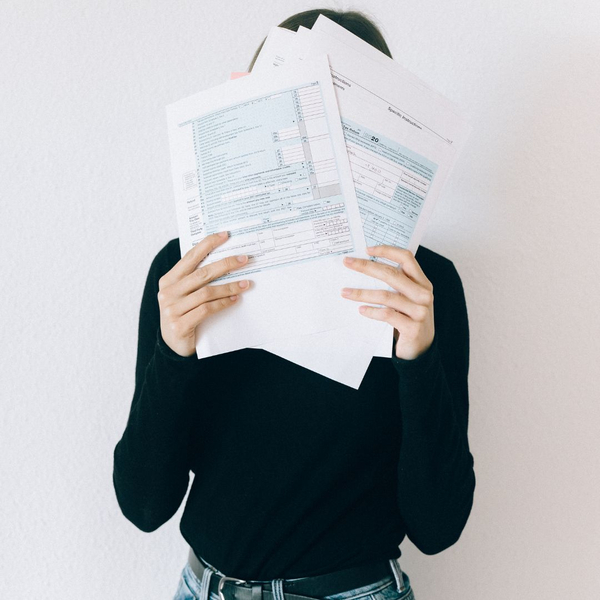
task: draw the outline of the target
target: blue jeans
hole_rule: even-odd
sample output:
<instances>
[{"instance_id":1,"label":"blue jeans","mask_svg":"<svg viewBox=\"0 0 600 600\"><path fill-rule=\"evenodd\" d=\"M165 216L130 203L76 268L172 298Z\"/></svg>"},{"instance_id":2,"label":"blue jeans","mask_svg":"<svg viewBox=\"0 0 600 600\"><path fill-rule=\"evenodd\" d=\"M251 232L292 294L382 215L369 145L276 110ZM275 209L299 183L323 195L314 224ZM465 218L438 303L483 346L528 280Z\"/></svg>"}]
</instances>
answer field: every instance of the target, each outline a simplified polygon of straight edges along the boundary
<instances>
[{"instance_id":1,"label":"blue jeans","mask_svg":"<svg viewBox=\"0 0 600 600\"><path fill-rule=\"evenodd\" d=\"M389 575L378 581L365 586L325 597L319 600L415 600L408 575L401 570L396 560L390 560L394 575ZM173 600L219 600L219 596L214 593L207 594L208 578L205 577L204 584L195 574L187 562L181 573L178 587ZM402 583L398 585L401 577Z\"/></svg>"}]
</instances>

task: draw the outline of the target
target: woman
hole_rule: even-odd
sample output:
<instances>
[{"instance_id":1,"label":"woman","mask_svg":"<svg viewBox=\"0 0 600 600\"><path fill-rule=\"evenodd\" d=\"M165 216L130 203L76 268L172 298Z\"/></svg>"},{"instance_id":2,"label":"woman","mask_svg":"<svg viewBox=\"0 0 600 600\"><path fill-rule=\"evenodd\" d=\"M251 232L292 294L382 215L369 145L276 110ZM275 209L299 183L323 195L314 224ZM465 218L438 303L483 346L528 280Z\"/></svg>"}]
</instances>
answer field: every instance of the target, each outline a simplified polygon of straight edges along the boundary
<instances>
[{"instance_id":1,"label":"woman","mask_svg":"<svg viewBox=\"0 0 600 600\"><path fill-rule=\"evenodd\" d=\"M402 269L362 259L345 260L345 266L381 280L381 290L351 290L344 296L351 301L385 306L360 308L364 317L386 321L395 328L391 358L374 358L358 391L262 350L246 349L201 360L196 359L194 330L213 314L226 309L253 286L247 281L208 286L211 281L246 264L247 257L231 257L197 269L209 252L227 239L227 232L208 236L181 258L178 239L172 240L154 257L141 302L135 390L127 426L114 452L114 486L123 514L142 531L153 531L175 515L187 491L190 470L196 473L179 529L190 546L189 559L183 570L175 598L258 600L351 599L368 595L377 600L414 599L409 578L399 566L399 545L406 535L426 555L440 552L457 542L471 511L476 478L467 438L469 337L464 291L451 261L421 246L416 254L391 246L378 246L369 252L399 263ZM320 12L391 56L379 31L363 14L316 10L297 14L279 25L295 30L301 25L311 28ZM396 292L385 292L388 283Z\"/></svg>"}]
</instances>

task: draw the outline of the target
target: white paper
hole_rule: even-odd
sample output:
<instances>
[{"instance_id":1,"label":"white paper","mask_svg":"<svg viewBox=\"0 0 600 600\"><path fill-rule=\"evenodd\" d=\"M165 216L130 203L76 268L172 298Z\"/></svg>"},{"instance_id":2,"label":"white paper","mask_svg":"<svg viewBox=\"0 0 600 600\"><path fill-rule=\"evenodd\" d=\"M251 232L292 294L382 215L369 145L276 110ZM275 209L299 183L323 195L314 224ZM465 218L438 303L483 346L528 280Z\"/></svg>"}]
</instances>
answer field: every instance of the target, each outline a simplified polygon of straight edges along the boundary
<instances>
[{"instance_id":1,"label":"white paper","mask_svg":"<svg viewBox=\"0 0 600 600\"><path fill-rule=\"evenodd\" d=\"M389 69L396 70L404 76L412 78L414 84L424 89L428 89L437 95L439 93L428 86L428 84L397 62L388 57L378 49L322 14L321 13L310 30L317 31L335 38L371 59L378 61L382 61L386 62ZM446 98L440 95L440 100L449 102ZM300 29L307 29L301 26Z\"/></svg>"},{"instance_id":2,"label":"white paper","mask_svg":"<svg viewBox=\"0 0 600 600\"><path fill-rule=\"evenodd\" d=\"M388 243L409 249L415 253L438 195L471 129L452 102L431 89L399 64L334 22L320 14L312 30L300 27L294 36L286 36L281 28L273 28L268 37L267 54L258 69L264 70L271 66L324 53L328 54L342 121L347 122L345 133L355 181L359 190L358 200L365 226L365 237L368 244ZM418 192L415 198L397 202L405 214L396 219L391 213L389 221L396 221L394 231L387 225L385 231L371 222L373 216L382 217L386 207L380 202L389 203L395 191L402 187ZM396 167L391 163L399 160L403 148L409 152L408 160L415 165L416 169L409 164ZM391 170L391 178L374 175ZM415 181L402 186L401 176ZM365 181L369 176L374 180L371 186ZM391 161L385 158L391 152ZM419 170L427 171L424 176ZM378 141L372 143L369 137Z\"/></svg>"},{"instance_id":3,"label":"white paper","mask_svg":"<svg viewBox=\"0 0 600 600\"><path fill-rule=\"evenodd\" d=\"M292 59L291 48L293 47L295 32L286 28L276 27L272 27L253 66L252 73L261 71L272 66L279 66ZM280 49L285 49L285 56L279 53Z\"/></svg>"},{"instance_id":4,"label":"white paper","mask_svg":"<svg viewBox=\"0 0 600 600\"><path fill-rule=\"evenodd\" d=\"M436 92L415 84L415 77L382 53L366 55L320 31L304 30L298 32L296 43L304 42L300 53L305 58L327 51L345 133L361 214L364 219L365 237L368 244L387 243L416 251L430 215L448 174L468 136L470 127L449 101ZM379 218L376 224L369 223L372 216ZM333 27L344 29L331 22Z\"/></svg>"},{"instance_id":5,"label":"white paper","mask_svg":"<svg viewBox=\"0 0 600 600\"><path fill-rule=\"evenodd\" d=\"M391 326L384 323L385 329L381 339L385 342L385 348L381 341L365 339L356 335L355 331L349 328L338 329L331 331L302 336L293 340L278 341L260 346L265 350L352 388L358 389L365 375L374 356L391 357L392 350L393 330Z\"/></svg>"},{"instance_id":6,"label":"white paper","mask_svg":"<svg viewBox=\"0 0 600 600\"><path fill-rule=\"evenodd\" d=\"M322 17L318 17L329 31L337 31L340 39L325 34L316 26L311 30L300 28L294 40L294 55L302 57L327 52L332 70L340 112L344 125L367 245L382 243L408 248L415 253L438 195L470 130L452 103L429 88L397 63L336 24ZM314 369L315 357L307 352L302 355L297 349L292 350L289 343L282 341L263 346L268 350L285 357L294 356L294 361ZM344 335L338 330L311 337L320 341L315 346L334 349L339 346ZM348 351L333 353L350 369L365 362ZM387 337L374 353L389 356L391 345L391 326ZM359 46L365 53L356 51Z\"/></svg>"},{"instance_id":7,"label":"white paper","mask_svg":"<svg viewBox=\"0 0 600 600\"><path fill-rule=\"evenodd\" d=\"M182 256L208 234L229 229L231 238L202 261L201 266L231 255L248 254L251 258L248 265L214 281L213 285L249 277L252 288L241 295L236 305L212 315L195 332L198 358L349 325L364 327L364 318L338 292L345 286L375 289L374 279L343 267L342 260L345 254L366 258L364 238L327 58L323 55L297 64L247 76L210 89L168 106L167 111L174 187Z\"/></svg>"},{"instance_id":8,"label":"white paper","mask_svg":"<svg viewBox=\"0 0 600 600\"><path fill-rule=\"evenodd\" d=\"M387 323L367 322L367 317L362 317L365 322L360 327L342 328L334 331L295 338L294 340L282 340L258 346L264 349L311 370L349 386L358 389L373 356L389 357L391 353L392 336L393 330ZM297 48L294 37L289 35L287 30L275 26L270 32L255 64L253 72L267 70L271 67L290 63L298 58Z\"/></svg>"}]
</instances>

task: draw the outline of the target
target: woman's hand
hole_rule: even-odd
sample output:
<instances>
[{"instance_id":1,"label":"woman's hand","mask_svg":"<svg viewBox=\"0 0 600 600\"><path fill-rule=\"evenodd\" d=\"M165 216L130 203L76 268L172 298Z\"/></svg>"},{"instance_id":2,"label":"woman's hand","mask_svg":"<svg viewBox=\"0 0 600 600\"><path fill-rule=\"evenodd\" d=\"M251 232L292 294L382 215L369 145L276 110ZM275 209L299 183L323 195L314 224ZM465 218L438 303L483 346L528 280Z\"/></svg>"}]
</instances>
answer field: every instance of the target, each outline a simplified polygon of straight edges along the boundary
<instances>
[{"instance_id":1,"label":"woman's hand","mask_svg":"<svg viewBox=\"0 0 600 600\"><path fill-rule=\"evenodd\" d=\"M369 306L360 306L359 311L365 316L376 320L385 321L394 327L394 336L396 340L396 356L402 359L411 360L422 354L431 346L434 336L433 287L423 272L415 257L409 250L387 245L381 245L367 248L368 255L382 257L399 264L400 268L377 262L361 259L347 257L343 260L347 267L374 277L383 281L396 291L356 289L343 288L342 296L355 301L382 305L386 308L380 308Z\"/></svg>"},{"instance_id":2,"label":"woman's hand","mask_svg":"<svg viewBox=\"0 0 600 600\"><path fill-rule=\"evenodd\" d=\"M248 289L250 284L247 280L212 286L206 285L215 279L247 263L247 256L233 256L225 258L197 269L198 264L213 250L228 239L227 231L209 235L191 249L165 274L159 279L159 291L157 295L160 311L160 324L162 336L165 342L173 351L181 356L191 356L195 351L195 329L210 315L233 305L237 299L237 294Z\"/></svg>"}]
</instances>

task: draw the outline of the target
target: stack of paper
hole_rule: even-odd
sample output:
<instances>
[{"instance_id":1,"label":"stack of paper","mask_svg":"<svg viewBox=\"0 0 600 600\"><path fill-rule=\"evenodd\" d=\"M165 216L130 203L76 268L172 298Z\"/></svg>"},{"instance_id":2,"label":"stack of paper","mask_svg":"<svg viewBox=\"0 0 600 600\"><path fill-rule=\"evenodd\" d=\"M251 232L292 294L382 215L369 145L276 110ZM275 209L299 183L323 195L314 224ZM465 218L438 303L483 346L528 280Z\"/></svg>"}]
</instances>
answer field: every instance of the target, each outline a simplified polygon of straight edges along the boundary
<instances>
[{"instance_id":1,"label":"stack of paper","mask_svg":"<svg viewBox=\"0 0 600 600\"><path fill-rule=\"evenodd\" d=\"M173 176L182 256L209 233L228 230L231 238L208 256L203 265L233 254L249 254L248 265L212 282L250 278L251 287L234 306L214 315L198 328L196 349L199 358L244 348L262 348L357 390L373 356L392 356L392 326L361 316L357 304L340 296L341 288L386 289L384 282L344 267L342 260L346 255L367 259L366 246L388 244L416 251L434 204L471 130L454 105L395 62L343 28L321 15L311 30L300 28L297 33L278 28L271 30L251 74L217 86L167 107Z\"/></svg>"}]
</instances>

